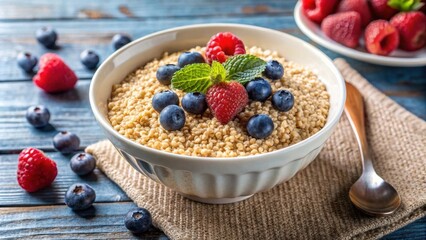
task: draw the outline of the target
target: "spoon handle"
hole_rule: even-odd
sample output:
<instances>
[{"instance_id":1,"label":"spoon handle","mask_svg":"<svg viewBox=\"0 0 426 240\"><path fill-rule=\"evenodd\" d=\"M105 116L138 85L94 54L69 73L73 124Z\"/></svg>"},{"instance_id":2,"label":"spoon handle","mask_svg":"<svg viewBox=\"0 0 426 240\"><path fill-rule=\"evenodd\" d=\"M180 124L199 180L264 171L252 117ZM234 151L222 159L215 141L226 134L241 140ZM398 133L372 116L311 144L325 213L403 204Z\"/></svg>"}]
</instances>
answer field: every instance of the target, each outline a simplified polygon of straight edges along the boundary
<instances>
[{"instance_id":1,"label":"spoon handle","mask_svg":"<svg viewBox=\"0 0 426 240\"><path fill-rule=\"evenodd\" d=\"M360 149L363 166L363 171L374 171L369 152L365 128L365 120L364 105L362 96L356 87L346 81L346 86L347 94L346 96L345 107L344 107L346 115L348 118L351 126L355 133L356 138Z\"/></svg>"}]
</instances>

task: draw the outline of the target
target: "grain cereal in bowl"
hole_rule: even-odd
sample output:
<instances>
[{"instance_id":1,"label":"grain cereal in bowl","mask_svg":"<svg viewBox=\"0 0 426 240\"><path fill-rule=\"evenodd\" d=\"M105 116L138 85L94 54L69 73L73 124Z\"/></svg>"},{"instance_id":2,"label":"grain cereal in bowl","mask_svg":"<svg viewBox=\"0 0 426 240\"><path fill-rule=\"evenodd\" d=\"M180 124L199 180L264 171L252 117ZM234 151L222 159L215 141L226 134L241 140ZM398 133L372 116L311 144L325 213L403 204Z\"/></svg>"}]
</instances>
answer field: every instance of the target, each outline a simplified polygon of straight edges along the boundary
<instances>
[{"instance_id":1,"label":"grain cereal in bowl","mask_svg":"<svg viewBox=\"0 0 426 240\"><path fill-rule=\"evenodd\" d=\"M329 108L329 95L325 86L312 71L287 60L273 51L252 46L248 47L236 36L227 31L213 36L205 47L195 47L185 52L165 53L161 59L154 59L130 74L118 84L114 85L108 103L108 118L114 129L122 135L140 144L156 149L178 154L207 157L235 157L259 154L277 150L304 140L317 132L326 124Z\"/></svg>"}]
</instances>

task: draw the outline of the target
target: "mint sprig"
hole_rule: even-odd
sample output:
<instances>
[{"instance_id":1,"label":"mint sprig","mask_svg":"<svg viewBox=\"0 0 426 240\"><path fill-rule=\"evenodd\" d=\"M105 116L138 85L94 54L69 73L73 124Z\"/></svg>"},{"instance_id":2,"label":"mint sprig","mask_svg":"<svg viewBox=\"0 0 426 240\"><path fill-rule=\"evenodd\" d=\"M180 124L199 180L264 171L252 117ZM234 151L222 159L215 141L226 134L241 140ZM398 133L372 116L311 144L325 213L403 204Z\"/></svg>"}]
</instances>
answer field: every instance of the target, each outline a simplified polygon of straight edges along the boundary
<instances>
[{"instance_id":1,"label":"mint sprig","mask_svg":"<svg viewBox=\"0 0 426 240\"><path fill-rule=\"evenodd\" d=\"M213 61L211 65L211 71L210 75L213 82L215 83L223 81L226 79L226 71L223 65L216 61Z\"/></svg>"},{"instance_id":2,"label":"mint sprig","mask_svg":"<svg viewBox=\"0 0 426 240\"><path fill-rule=\"evenodd\" d=\"M186 92L201 92L205 93L210 86L213 85L213 81L211 79L211 68L209 64L203 63L197 63L188 65L174 73L171 81L172 85L172 88L180 89Z\"/></svg>"},{"instance_id":3,"label":"mint sprig","mask_svg":"<svg viewBox=\"0 0 426 240\"><path fill-rule=\"evenodd\" d=\"M201 63L186 65L185 67L174 73L171 82L173 88L182 90L186 92L199 92L206 93L209 87L220 82L237 81L243 84L259 76L264 70L266 65L265 61L255 56L247 54L238 55L228 58L226 62L223 65L218 62L213 61L211 65L205 63Z\"/></svg>"},{"instance_id":4,"label":"mint sprig","mask_svg":"<svg viewBox=\"0 0 426 240\"><path fill-rule=\"evenodd\" d=\"M387 3L387 5L395 9L402 11L409 12L407 11L417 10L421 8L424 4L419 0L389 0Z\"/></svg>"},{"instance_id":5,"label":"mint sprig","mask_svg":"<svg viewBox=\"0 0 426 240\"><path fill-rule=\"evenodd\" d=\"M237 55L228 59L224 64L224 68L226 69L227 73L227 80L235 80L243 84L248 82L261 74L264 70L266 65L264 60L252 55L246 54L241 55Z\"/></svg>"}]
</instances>

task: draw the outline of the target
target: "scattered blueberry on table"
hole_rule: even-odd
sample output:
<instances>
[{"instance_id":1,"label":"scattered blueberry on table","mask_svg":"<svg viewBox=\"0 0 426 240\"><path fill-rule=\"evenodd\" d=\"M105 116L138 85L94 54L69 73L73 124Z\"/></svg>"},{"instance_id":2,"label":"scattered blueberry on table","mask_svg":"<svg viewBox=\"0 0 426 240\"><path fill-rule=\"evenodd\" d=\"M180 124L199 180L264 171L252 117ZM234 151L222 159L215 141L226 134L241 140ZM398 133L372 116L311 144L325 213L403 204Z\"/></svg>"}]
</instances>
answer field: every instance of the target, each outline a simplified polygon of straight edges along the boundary
<instances>
[{"instance_id":1,"label":"scattered blueberry on table","mask_svg":"<svg viewBox=\"0 0 426 240\"><path fill-rule=\"evenodd\" d=\"M198 92L192 92L185 94L181 101L182 105L182 107L186 112L194 114L203 114L206 110L208 107L205 94Z\"/></svg>"},{"instance_id":2,"label":"scattered blueberry on table","mask_svg":"<svg viewBox=\"0 0 426 240\"><path fill-rule=\"evenodd\" d=\"M177 65L181 68L182 68L187 65L197 63L205 63L205 60L203 56L198 52L184 52L178 57L178 61Z\"/></svg>"},{"instance_id":3,"label":"scattered blueberry on table","mask_svg":"<svg viewBox=\"0 0 426 240\"><path fill-rule=\"evenodd\" d=\"M36 31L36 37L37 41L45 47L49 49L52 49L56 47L56 41L58 37L56 32L53 28L49 27L42 27Z\"/></svg>"},{"instance_id":4,"label":"scattered blueberry on table","mask_svg":"<svg viewBox=\"0 0 426 240\"><path fill-rule=\"evenodd\" d=\"M96 159L90 154L82 152L83 153L78 153L71 158L70 161L70 167L72 171L81 176L86 175L90 173L95 169L96 165Z\"/></svg>"},{"instance_id":5,"label":"scattered blueberry on table","mask_svg":"<svg viewBox=\"0 0 426 240\"><path fill-rule=\"evenodd\" d=\"M121 34L117 34L113 36L112 40L112 44L115 50L117 50L124 46L132 41L132 39L127 35Z\"/></svg>"},{"instance_id":6,"label":"scattered blueberry on table","mask_svg":"<svg viewBox=\"0 0 426 240\"><path fill-rule=\"evenodd\" d=\"M154 95L152 99L152 105L154 109L158 112L160 112L166 107L170 105L179 105L179 99L178 95L174 92L170 90L163 90L165 91L161 91L155 94Z\"/></svg>"},{"instance_id":7,"label":"scattered blueberry on table","mask_svg":"<svg viewBox=\"0 0 426 240\"><path fill-rule=\"evenodd\" d=\"M166 107L161 111L159 120L162 127L167 130L169 131L178 130L182 128L185 124L186 118L185 119L185 114L182 108L176 105L170 105Z\"/></svg>"},{"instance_id":8,"label":"scattered blueberry on table","mask_svg":"<svg viewBox=\"0 0 426 240\"><path fill-rule=\"evenodd\" d=\"M73 210L83 210L87 209L92 206L96 198L96 194L94 189L90 186L87 184L81 183L77 183L70 186L67 191L64 198L65 204Z\"/></svg>"},{"instance_id":9,"label":"scattered blueberry on table","mask_svg":"<svg viewBox=\"0 0 426 240\"><path fill-rule=\"evenodd\" d=\"M147 209L143 208L134 208L136 209L131 209L126 215L124 223L126 228L133 233L141 233L145 232L151 227L152 221L151 215L149 211Z\"/></svg>"},{"instance_id":10,"label":"scattered blueberry on table","mask_svg":"<svg viewBox=\"0 0 426 240\"><path fill-rule=\"evenodd\" d=\"M284 69L282 65L282 64L275 60L271 60L266 63L266 66L264 71L264 75L268 78L272 80L277 80L282 78L284 74Z\"/></svg>"},{"instance_id":11,"label":"scattered blueberry on table","mask_svg":"<svg viewBox=\"0 0 426 240\"><path fill-rule=\"evenodd\" d=\"M257 114L259 115L255 115L250 118L247 124L247 131L249 134L251 136L258 139L263 139L269 136L273 132L274 128L274 124L272 120L268 115L264 114Z\"/></svg>"},{"instance_id":12,"label":"scattered blueberry on table","mask_svg":"<svg viewBox=\"0 0 426 240\"><path fill-rule=\"evenodd\" d=\"M163 66L162 66L158 69L156 73L156 77L159 82L164 85L170 85L173 74L180 69L179 67L173 64L167 64Z\"/></svg>"},{"instance_id":13,"label":"scattered blueberry on table","mask_svg":"<svg viewBox=\"0 0 426 240\"><path fill-rule=\"evenodd\" d=\"M292 109L294 104L294 97L292 93L290 91L286 90L280 90L276 92L275 92L272 97L272 104L274 108L280 111L285 112L286 112Z\"/></svg>"},{"instance_id":14,"label":"scattered blueberry on table","mask_svg":"<svg viewBox=\"0 0 426 240\"><path fill-rule=\"evenodd\" d=\"M56 149L63 154L69 154L79 149L80 144L80 140L78 136L76 134L66 131L61 131L54 136L53 140L53 144L55 148Z\"/></svg>"},{"instance_id":15,"label":"scattered blueberry on table","mask_svg":"<svg viewBox=\"0 0 426 240\"><path fill-rule=\"evenodd\" d=\"M38 60L37 57L28 52L22 52L18 54L17 59L18 66L26 72L29 73L33 72L34 68L37 64Z\"/></svg>"},{"instance_id":16,"label":"scattered blueberry on table","mask_svg":"<svg viewBox=\"0 0 426 240\"><path fill-rule=\"evenodd\" d=\"M271 95L272 94L272 90L271 86L268 81L262 78L257 78L247 83L246 88L249 98L250 99L254 101L258 101L263 102L267 100Z\"/></svg>"},{"instance_id":17,"label":"scattered blueberry on table","mask_svg":"<svg viewBox=\"0 0 426 240\"><path fill-rule=\"evenodd\" d=\"M27 109L26 114L26 118L29 123L33 126L37 128L41 128L47 126L49 123L50 118L50 114L49 109L42 105L38 105L36 106L32 106Z\"/></svg>"},{"instance_id":18,"label":"scattered blueberry on table","mask_svg":"<svg viewBox=\"0 0 426 240\"><path fill-rule=\"evenodd\" d=\"M83 65L87 68L90 69L94 69L98 66L100 59L98 54L92 50L84 50L80 55L80 60Z\"/></svg>"}]
</instances>

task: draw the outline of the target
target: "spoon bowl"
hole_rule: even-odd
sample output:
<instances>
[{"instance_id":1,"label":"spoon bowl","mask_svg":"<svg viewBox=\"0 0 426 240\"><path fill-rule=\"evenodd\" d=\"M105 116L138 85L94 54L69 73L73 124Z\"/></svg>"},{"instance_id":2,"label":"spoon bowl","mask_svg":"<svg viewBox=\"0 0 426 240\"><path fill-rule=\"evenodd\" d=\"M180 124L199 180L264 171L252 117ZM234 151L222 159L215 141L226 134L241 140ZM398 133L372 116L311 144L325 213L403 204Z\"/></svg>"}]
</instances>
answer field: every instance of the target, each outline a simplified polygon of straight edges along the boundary
<instances>
[{"instance_id":1,"label":"spoon bowl","mask_svg":"<svg viewBox=\"0 0 426 240\"><path fill-rule=\"evenodd\" d=\"M375 173L368 174L364 174L354 183L350 189L349 194L350 200L357 208L361 210L365 213L369 215L376 216L383 216L391 214L398 209L401 203L401 199L398 193L394 187L379 176Z\"/></svg>"},{"instance_id":2,"label":"spoon bowl","mask_svg":"<svg viewBox=\"0 0 426 240\"><path fill-rule=\"evenodd\" d=\"M372 216L383 216L391 214L399 208L401 204L401 200L400 196L394 187L383 179L375 172L369 150L365 129L365 125L364 106L362 97L359 91L350 83L346 82L347 96L345 104L345 112L354 131L360 150L363 169L363 172L361 176L351 187L349 193L349 198L354 205L365 213Z\"/></svg>"}]
</instances>

